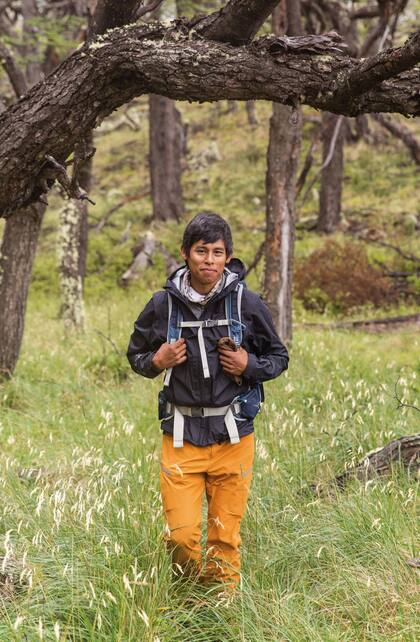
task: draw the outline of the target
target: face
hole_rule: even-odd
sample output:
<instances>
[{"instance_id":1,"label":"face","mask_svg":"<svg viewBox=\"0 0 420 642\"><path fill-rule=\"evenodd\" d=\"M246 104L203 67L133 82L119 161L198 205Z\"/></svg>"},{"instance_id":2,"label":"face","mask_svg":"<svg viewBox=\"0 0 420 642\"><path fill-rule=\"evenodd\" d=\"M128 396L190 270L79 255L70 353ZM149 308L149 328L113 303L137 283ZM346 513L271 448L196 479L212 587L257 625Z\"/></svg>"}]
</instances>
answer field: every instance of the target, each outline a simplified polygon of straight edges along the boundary
<instances>
[{"instance_id":1,"label":"face","mask_svg":"<svg viewBox=\"0 0 420 642\"><path fill-rule=\"evenodd\" d=\"M227 255L226 248L223 240L219 240L213 243L207 243L202 240L199 240L191 246L188 256L181 248L181 254L187 263L191 273L191 284L194 289L203 294L210 291L222 275L225 265L232 257Z\"/></svg>"}]
</instances>

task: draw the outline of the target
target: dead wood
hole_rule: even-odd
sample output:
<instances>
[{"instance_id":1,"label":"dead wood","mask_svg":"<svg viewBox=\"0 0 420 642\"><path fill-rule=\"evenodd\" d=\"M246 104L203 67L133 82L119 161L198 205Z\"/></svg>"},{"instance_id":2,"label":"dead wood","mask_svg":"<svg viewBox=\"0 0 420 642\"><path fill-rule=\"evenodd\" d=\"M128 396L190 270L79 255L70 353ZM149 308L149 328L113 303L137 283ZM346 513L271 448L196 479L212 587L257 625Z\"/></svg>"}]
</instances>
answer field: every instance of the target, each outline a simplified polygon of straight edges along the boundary
<instances>
[{"instance_id":1,"label":"dead wood","mask_svg":"<svg viewBox=\"0 0 420 642\"><path fill-rule=\"evenodd\" d=\"M299 327L327 329L337 329L341 328L346 329L366 329L370 326L373 326L379 329L390 327L408 324L420 324L420 314L411 314L409 315L405 315L393 317L388 317L376 319L371 319L347 321L332 323L303 323L297 324Z\"/></svg>"},{"instance_id":2,"label":"dead wood","mask_svg":"<svg viewBox=\"0 0 420 642\"><path fill-rule=\"evenodd\" d=\"M420 141L410 129L404 124L399 122L394 118L377 113L379 114L371 114L371 117L390 133L404 144L416 164L420 166Z\"/></svg>"},{"instance_id":3,"label":"dead wood","mask_svg":"<svg viewBox=\"0 0 420 642\"><path fill-rule=\"evenodd\" d=\"M133 249L134 260L121 278L121 283L125 286L141 277L147 267L153 264L153 258L156 253L160 253L165 257L167 272L171 273L181 265L176 260L156 238L153 232L149 231L140 240L139 242Z\"/></svg>"},{"instance_id":4,"label":"dead wood","mask_svg":"<svg viewBox=\"0 0 420 642\"><path fill-rule=\"evenodd\" d=\"M402 465L410 473L416 475L420 467L420 433L415 435L405 436L392 441L384 447L380 447L370 452L355 466L346 470L342 473L326 484L318 484L312 488L320 495L336 487L340 490L344 489L345 485L352 479L357 479L364 482L380 477L389 475L392 471L393 466L398 465Z\"/></svg>"}]
</instances>

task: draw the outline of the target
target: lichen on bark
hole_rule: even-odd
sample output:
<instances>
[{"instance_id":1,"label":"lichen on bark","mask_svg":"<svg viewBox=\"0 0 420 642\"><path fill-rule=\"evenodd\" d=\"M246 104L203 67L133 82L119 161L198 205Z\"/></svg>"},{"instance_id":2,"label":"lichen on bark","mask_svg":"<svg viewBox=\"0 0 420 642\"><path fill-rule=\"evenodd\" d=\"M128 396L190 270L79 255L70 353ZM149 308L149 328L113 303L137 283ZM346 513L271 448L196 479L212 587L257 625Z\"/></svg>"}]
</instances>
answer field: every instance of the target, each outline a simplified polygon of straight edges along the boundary
<instances>
[{"instance_id":1,"label":"lichen on bark","mask_svg":"<svg viewBox=\"0 0 420 642\"><path fill-rule=\"evenodd\" d=\"M79 271L79 231L82 217L81 202L71 199L66 202L60 213L59 220L59 229L57 243L57 249L60 279L61 299L60 315L63 319L66 327L80 331L84 330L85 313L84 309L82 276Z\"/></svg>"}]
</instances>

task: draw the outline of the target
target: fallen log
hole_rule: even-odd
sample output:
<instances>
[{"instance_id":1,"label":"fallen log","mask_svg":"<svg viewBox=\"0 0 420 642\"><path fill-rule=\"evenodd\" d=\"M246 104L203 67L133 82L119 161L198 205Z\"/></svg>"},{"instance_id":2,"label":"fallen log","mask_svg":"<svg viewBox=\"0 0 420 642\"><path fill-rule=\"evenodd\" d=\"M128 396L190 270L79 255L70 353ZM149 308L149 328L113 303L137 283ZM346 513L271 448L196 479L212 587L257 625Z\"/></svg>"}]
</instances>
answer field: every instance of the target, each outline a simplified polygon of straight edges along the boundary
<instances>
[{"instance_id":1,"label":"fallen log","mask_svg":"<svg viewBox=\"0 0 420 642\"><path fill-rule=\"evenodd\" d=\"M420 313L416 313L414 314L397 316L393 317L387 317L375 319L369 319L337 322L333 323L318 323L314 322L296 323L298 327L310 328L333 329L363 329L370 326L376 327L377 330L381 326L395 326L401 324L420 324Z\"/></svg>"},{"instance_id":2,"label":"fallen log","mask_svg":"<svg viewBox=\"0 0 420 642\"><path fill-rule=\"evenodd\" d=\"M135 247L133 251L134 258L131 264L121 278L121 285L126 286L131 282L141 277L147 267L153 264L153 258L156 253L160 253L165 257L167 273L170 274L180 265L176 260L156 238L152 231L148 231Z\"/></svg>"},{"instance_id":3,"label":"fallen log","mask_svg":"<svg viewBox=\"0 0 420 642\"><path fill-rule=\"evenodd\" d=\"M364 482L380 477L386 476L390 474L394 465L399 464L405 467L409 473L417 475L420 468L420 433L414 435L404 436L391 442L385 446L371 451L355 466L346 470L341 474L337 476L329 482L313 485L312 488L318 494L322 495L336 487L342 491L349 480L353 479L357 479Z\"/></svg>"}]
</instances>

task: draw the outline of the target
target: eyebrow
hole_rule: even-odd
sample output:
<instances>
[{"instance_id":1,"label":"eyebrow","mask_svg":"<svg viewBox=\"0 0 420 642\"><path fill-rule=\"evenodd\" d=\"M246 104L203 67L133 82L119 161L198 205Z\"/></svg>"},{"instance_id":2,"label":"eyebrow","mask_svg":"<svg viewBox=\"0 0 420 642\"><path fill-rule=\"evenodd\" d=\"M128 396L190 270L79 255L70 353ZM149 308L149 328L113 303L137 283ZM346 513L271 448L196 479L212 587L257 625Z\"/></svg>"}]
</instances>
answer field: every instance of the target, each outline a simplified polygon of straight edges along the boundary
<instances>
[{"instance_id":1,"label":"eyebrow","mask_svg":"<svg viewBox=\"0 0 420 642\"><path fill-rule=\"evenodd\" d=\"M218 250L225 251L225 248L221 246L218 246L213 249L216 251ZM208 249L206 245L200 245L195 248L197 249Z\"/></svg>"}]
</instances>

